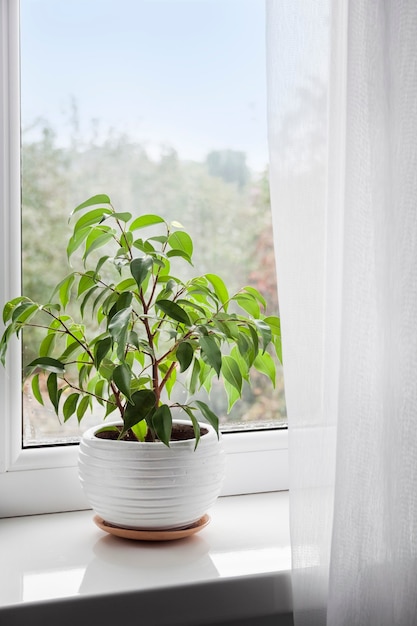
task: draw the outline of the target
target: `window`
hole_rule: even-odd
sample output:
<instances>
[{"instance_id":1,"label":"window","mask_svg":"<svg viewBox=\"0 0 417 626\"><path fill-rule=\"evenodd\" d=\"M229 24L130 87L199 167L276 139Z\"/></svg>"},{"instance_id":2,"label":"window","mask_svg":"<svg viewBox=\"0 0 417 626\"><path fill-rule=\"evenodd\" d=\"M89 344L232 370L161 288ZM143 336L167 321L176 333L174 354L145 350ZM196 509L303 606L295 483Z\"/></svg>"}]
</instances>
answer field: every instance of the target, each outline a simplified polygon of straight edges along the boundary
<instances>
[{"instance_id":1,"label":"window","mask_svg":"<svg viewBox=\"0 0 417 626\"><path fill-rule=\"evenodd\" d=\"M116 205L161 213L187 223L195 239L207 243L198 262L230 279L253 281L272 301L276 292L273 254L268 235L271 229L268 202L264 58L264 5L257 0L176 2L152 0L142 2L21 0L20 13L17 0L1 0L3 110L2 114L3 150L1 157L4 274L1 286L1 303L19 292L21 261L23 292L40 298L50 287L42 276L42 268L55 263L58 273L65 262L60 241L63 218L78 203L94 193L108 193ZM4 402L1 425L5 448L0 463L0 514L11 514L2 509L4 484L27 485L28 469L35 467L58 487L60 479L71 482L76 475L76 448L32 447L79 438L78 425L69 424L66 436L53 414L52 428L43 433L32 407L36 403L24 394L23 435L19 424L21 355L18 348L9 356L7 372L0 372ZM233 467L240 453L266 456L278 447L286 447L284 431L225 435ZM258 412L273 405L266 426L286 421L282 381L277 392L257 408L251 397L245 401L252 410L225 418L223 430L259 426ZM71 488L43 510L77 507L78 490L74 485L73 501ZM227 485L227 492L259 490L256 476L246 474L244 487ZM45 243L55 240L56 250L38 247L33 232L41 232ZM275 469L267 470L263 489L276 488ZM32 337L23 338L23 363L30 355ZM222 241L231 237L233 254L227 259ZM22 258L20 262L20 207L22 202ZM268 265L271 271L266 283L260 269ZM21 140L22 184L20 188L20 136ZM246 420L251 411L256 417L251 423ZM19 62L21 66L21 90L19 94ZM260 398L266 395L260 381Z\"/></svg>"}]
</instances>

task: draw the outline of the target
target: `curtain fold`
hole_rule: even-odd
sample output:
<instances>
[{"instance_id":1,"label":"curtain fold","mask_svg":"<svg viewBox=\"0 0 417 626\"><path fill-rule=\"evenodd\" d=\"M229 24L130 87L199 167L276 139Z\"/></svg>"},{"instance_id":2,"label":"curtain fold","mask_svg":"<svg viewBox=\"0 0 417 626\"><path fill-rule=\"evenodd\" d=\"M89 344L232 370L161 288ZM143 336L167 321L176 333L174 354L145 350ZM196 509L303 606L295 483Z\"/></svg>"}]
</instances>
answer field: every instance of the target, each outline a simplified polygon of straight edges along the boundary
<instances>
[{"instance_id":1,"label":"curtain fold","mask_svg":"<svg viewBox=\"0 0 417 626\"><path fill-rule=\"evenodd\" d=\"M293 560L293 594L296 626L335 625L405 626L417 623L417 101L417 3L413 0L317 0L267 0L268 106L271 199L274 223L290 448L290 522Z\"/></svg>"}]
</instances>

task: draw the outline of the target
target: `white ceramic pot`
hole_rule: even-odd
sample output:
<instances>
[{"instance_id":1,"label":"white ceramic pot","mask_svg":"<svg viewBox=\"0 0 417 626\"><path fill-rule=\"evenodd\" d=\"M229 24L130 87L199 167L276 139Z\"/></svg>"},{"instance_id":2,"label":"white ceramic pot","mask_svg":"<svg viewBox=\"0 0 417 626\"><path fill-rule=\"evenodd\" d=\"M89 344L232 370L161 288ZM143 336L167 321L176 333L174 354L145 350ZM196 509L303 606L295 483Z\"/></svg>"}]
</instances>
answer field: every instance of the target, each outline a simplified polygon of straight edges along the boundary
<instances>
[{"instance_id":1,"label":"white ceramic pot","mask_svg":"<svg viewBox=\"0 0 417 626\"><path fill-rule=\"evenodd\" d=\"M93 510L104 520L114 525L136 529L173 529L191 525L202 517L213 504L219 495L225 472L225 456L221 441L212 427L206 424L200 426L208 431L202 436L195 451L195 439L172 441L169 448L161 442L152 442L121 441L97 438L94 433L102 427L96 426L86 431L81 440L79 454L79 475L84 492ZM187 421L175 420L184 424L191 424Z\"/></svg>"}]
</instances>

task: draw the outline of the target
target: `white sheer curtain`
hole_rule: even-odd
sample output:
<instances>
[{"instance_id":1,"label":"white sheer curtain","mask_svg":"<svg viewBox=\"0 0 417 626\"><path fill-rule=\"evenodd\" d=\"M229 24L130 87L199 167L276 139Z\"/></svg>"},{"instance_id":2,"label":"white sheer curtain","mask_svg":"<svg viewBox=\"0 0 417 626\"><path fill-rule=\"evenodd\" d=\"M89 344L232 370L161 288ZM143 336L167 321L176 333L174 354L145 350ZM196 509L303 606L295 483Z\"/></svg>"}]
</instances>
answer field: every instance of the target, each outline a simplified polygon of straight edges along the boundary
<instances>
[{"instance_id":1,"label":"white sheer curtain","mask_svg":"<svg viewBox=\"0 0 417 626\"><path fill-rule=\"evenodd\" d=\"M271 184L283 342L284 367L290 436L290 502L295 626L325 625L410 626L417 622L417 0L267 0L267 26Z\"/></svg>"}]
</instances>

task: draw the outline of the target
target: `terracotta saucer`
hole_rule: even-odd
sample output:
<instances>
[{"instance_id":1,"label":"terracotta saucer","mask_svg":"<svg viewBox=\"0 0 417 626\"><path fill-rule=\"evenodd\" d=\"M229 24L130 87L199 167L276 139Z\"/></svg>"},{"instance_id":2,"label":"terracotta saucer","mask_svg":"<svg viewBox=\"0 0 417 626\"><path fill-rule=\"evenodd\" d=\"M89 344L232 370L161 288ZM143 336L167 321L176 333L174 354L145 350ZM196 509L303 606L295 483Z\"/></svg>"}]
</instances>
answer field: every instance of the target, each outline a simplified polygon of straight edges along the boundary
<instances>
[{"instance_id":1,"label":"terracotta saucer","mask_svg":"<svg viewBox=\"0 0 417 626\"><path fill-rule=\"evenodd\" d=\"M164 541L175 540L188 537L200 531L209 523L210 518L206 513L203 517L189 526L176 529L152 530L125 528L113 525L105 521L97 515L92 519L98 527L104 531L113 535L127 539L142 541Z\"/></svg>"}]
</instances>

